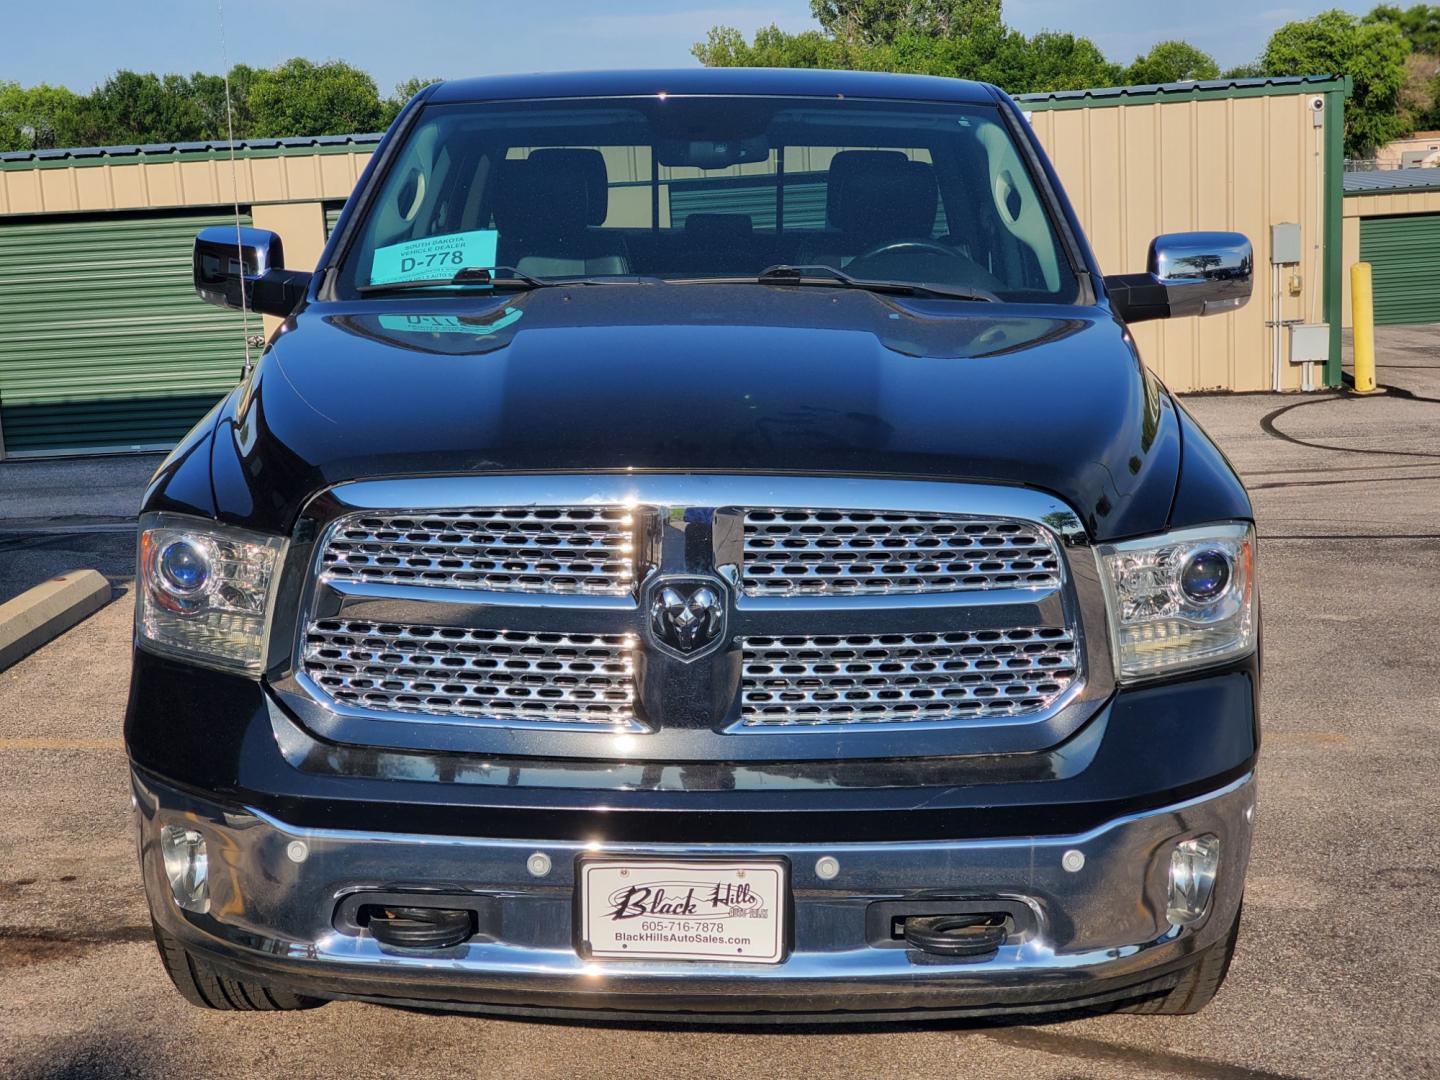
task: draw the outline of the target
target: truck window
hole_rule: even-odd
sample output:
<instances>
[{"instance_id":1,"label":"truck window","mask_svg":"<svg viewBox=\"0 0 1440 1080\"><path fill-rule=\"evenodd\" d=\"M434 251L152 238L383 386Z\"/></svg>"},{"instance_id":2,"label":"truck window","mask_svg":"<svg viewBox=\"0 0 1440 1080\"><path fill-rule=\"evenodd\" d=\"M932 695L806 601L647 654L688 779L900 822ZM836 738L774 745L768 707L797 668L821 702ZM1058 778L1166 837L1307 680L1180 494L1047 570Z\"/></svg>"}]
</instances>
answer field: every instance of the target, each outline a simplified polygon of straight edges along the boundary
<instances>
[{"instance_id":1,"label":"truck window","mask_svg":"<svg viewBox=\"0 0 1440 1080\"><path fill-rule=\"evenodd\" d=\"M430 106L389 170L345 262L341 281L350 287L433 278L470 266L509 267L531 276L604 278L641 275L683 280L752 276L775 264L830 266L857 277L976 287L1017 302L1070 302L1077 286L1058 245L1050 213L997 109L984 106L752 98L679 98L662 101L612 101Z\"/></svg>"}]
</instances>

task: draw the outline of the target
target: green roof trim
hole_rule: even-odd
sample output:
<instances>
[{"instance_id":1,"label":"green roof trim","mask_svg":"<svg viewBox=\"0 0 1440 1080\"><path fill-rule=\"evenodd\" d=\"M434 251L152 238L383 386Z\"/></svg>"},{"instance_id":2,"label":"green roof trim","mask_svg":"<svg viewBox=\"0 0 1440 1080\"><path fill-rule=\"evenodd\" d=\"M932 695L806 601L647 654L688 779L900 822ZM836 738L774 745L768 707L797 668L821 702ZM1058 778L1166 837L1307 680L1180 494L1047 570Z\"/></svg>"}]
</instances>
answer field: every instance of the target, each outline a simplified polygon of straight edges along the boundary
<instances>
[{"instance_id":1,"label":"green roof trim","mask_svg":"<svg viewBox=\"0 0 1440 1080\"><path fill-rule=\"evenodd\" d=\"M0 171L170 163L180 161L230 160L232 153L238 159L371 153L381 138L380 133L306 138L258 139L230 142L205 142L34 150L0 153Z\"/></svg>"},{"instance_id":2,"label":"green roof trim","mask_svg":"<svg viewBox=\"0 0 1440 1080\"><path fill-rule=\"evenodd\" d=\"M1057 91L1040 94L1017 95L1015 99L1023 111L1043 111L1192 101L1338 92L1347 97L1352 91L1352 81L1348 76L1312 75L1304 76L1200 81L1097 89Z\"/></svg>"}]
</instances>

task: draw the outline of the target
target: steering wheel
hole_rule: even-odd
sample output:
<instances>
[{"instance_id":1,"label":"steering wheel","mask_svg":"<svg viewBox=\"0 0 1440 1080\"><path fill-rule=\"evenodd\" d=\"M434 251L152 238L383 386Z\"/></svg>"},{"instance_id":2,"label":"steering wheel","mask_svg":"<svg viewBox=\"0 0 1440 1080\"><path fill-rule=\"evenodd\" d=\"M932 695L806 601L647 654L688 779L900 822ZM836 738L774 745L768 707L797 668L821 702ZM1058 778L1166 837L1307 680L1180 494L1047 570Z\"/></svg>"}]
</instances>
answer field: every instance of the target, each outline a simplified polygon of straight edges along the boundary
<instances>
[{"instance_id":1,"label":"steering wheel","mask_svg":"<svg viewBox=\"0 0 1440 1080\"><path fill-rule=\"evenodd\" d=\"M861 262L881 255L903 251L921 251L953 258L963 258L960 254L953 249L934 241L926 240L913 239L883 242L868 249L852 259L851 264Z\"/></svg>"}]
</instances>

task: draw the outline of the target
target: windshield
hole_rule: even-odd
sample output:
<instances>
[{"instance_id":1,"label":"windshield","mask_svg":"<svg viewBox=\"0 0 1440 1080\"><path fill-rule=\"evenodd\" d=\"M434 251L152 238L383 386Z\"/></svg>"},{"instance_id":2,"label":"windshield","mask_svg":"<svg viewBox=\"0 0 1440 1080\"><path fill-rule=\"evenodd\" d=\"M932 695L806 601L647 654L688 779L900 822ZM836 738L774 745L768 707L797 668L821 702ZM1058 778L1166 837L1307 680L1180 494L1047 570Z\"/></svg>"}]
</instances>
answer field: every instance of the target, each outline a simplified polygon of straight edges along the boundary
<instances>
[{"instance_id":1,"label":"windshield","mask_svg":"<svg viewBox=\"0 0 1440 1080\"><path fill-rule=\"evenodd\" d=\"M1077 283L1056 239L1051 218L996 107L798 98L678 97L431 106L425 110L389 169L340 270L341 295L413 288L485 289L506 277L529 288L559 278L613 283L642 278L673 280L752 280L774 266L814 268L788 280L840 286L846 278L966 289L1011 302L1071 302Z\"/></svg>"}]
</instances>

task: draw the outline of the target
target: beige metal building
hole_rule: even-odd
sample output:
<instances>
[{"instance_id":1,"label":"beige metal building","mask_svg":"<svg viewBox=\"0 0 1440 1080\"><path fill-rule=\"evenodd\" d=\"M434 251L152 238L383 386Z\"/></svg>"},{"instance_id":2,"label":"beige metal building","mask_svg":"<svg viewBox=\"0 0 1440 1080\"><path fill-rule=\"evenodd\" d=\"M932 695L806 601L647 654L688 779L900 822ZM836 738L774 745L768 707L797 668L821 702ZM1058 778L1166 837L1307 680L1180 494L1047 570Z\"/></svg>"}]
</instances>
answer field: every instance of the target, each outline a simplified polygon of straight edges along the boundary
<instances>
[{"instance_id":1,"label":"beige metal building","mask_svg":"<svg viewBox=\"0 0 1440 1080\"><path fill-rule=\"evenodd\" d=\"M243 221L281 233L289 266L313 265L378 136L246 141L236 145L233 165L227 143L79 149L0 154L0 457L168 446L237 381L243 351L241 317L196 301L189 280L191 240L200 226L231 221L237 201ZM1261 390L1300 387L1305 370L1290 363L1289 327L1270 322L1328 323L1313 383L1338 385L1341 272L1340 136L1346 80L1308 78L1235 81L1058 93L1022 98L1022 105L1050 153L1106 272L1142 271L1149 242L1158 232L1229 228L1251 235L1256 247L1256 297L1239 314L1138 325L1134 334L1145 358L1175 390ZM1298 225L1294 263L1271 270L1271 226Z\"/></svg>"},{"instance_id":2,"label":"beige metal building","mask_svg":"<svg viewBox=\"0 0 1440 1080\"><path fill-rule=\"evenodd\" d=\"M1158 234L1191 230L1231 230L1249 235L1255 247L1255 294L1247 308L1230 315L1139 324L1133 332L1143 357L1175 391L1301 389L1305 366L1291 363L1291 325L1327 325L1309 336L1324 341L1323 358L1309 370L1314 385L1339 384L1341 135L1348 80L1314 77L1209 82L1029 96L1020 99L1063 182L1105 273L1144 271L1149 242ZM1290 252L1272 247L1272 226L1298 225L1298 244ZM1296 258L1293 262L1275 265L1271 257Z\"/></svg>"}]
</instances>

